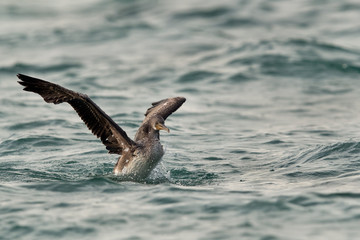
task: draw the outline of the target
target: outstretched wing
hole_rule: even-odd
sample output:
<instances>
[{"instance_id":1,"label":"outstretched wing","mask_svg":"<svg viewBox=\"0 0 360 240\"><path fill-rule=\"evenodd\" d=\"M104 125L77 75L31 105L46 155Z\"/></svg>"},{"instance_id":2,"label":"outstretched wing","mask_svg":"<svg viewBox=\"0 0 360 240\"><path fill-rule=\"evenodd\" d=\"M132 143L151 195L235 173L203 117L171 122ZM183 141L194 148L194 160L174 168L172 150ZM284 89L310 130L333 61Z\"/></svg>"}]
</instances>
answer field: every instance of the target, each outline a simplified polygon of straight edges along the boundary
<instances>
[{"instance_id":1,"label":"outstretched wing","mask_svg":"<svg viewBox=\"0 0 360 240\"><path fill-rule=\"evenodd\" d=\"M55 84L42 80L21 74L16 75L22 81L18 81L21 85L25 86L24 90L36 93L42 96L44 100L48 103L60 104L61 103L66 102L70 104L78 114L92 133L99 138L109 151L111 153L122 154L122 150L128 149L137 144L129 138L124 130L123 130L85 94L78 93Z\"/></svg>"},{"instance_id":2,"label":"outstretched wing","mask_svg":"<svg viewBox=\"0 0 360 240\"><path fill-rule=\"evenodd\" d=\"M146 121L153 116L158 115L156 116L160 116L165 120L170 115L178 109L186 100L184 97L176 97L174 98L169 98L161 100L157 102L152 103L152 107L151 107L146 111L145 116L146 116L144 122Z\"/></svg>"}]
</instances>

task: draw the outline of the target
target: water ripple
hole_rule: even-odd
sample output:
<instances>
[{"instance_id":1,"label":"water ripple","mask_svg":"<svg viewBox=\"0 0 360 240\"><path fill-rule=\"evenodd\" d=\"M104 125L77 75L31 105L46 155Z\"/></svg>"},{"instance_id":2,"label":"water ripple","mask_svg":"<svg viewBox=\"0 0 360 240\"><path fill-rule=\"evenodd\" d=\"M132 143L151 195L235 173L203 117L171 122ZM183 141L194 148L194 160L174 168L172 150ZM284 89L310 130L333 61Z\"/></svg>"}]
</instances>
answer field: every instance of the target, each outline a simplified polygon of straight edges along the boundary
<instances>
[{"instance_id":1,"label":"water ripple","mask_svg":"<svg viewBox=\"0 0 360 240\"><path fill-rule=\"evenodd\" d=\"M40 120L22 123L16 123L9 126L9 130L14 131L18 131L16 130L22 131L28 129L32 129L45 126L63 126L70 125L68 121L61 119L55 119L53 120Z\"/></svg>"},{"instance_id":2,"label":"water ripple","mask_svg":"<svg viewBox=\"0 0 360 240\"><path fill-rule=\"evenodd\" d=\"M350 179L359 174L356 168L360 167L360 158L357 156L360 151L360 142L341 142L331 145L323 145L304 150L293 156L284 159L283 163L278 165L280 172L284 174L284 176L295 179L334 179L338 182L340 178L346 178Z\"/></svg>"},{"instance_id":3,"label":"water ripple","mask_svg":"<svg viewBox=\"0 0 360 240\"><path fill-rule=\"evenodd\" d=\"M219 6L221 7L209 8L205 8L193 9L178 13L174 15L175 18L180 19L187 20L193 18L212 18L222 16L227 14L232 11L232 10L226 7L223 7Z\"/></svg>"},{"instance_id":4,"label":"water ripple","mask_svg":"<svg viewBox=\"0 0 360 240\"><path fill-rule=\"evenodd\" d=\"M68 63L63 63L48 65L42 66L29 64L21 63L16 63L11 66L5 67L0 67L0 71L1 73L12 74L14 75L18 73L24 73L33 72L42 73L55 72L59 72L74 68L79 68L83 67L83 65L79 63L74 63L66 62Z\"/></svg>"},{"instance_id":5,"label":"water ripple","mask_svg":"<svg viewBox=\"0 0 360 240\"><path fill-rule=\"evenodd\" d=\"M187 83L201 81L206 79L213 78L219 76L219 74L215 72L205 71L197 70L199 71L194 71L187 73L186 73L179 77L178 82L181 83Z\"/></svg>"},{"instance_id":6,"label":"water ripple","mask_svg":"<svg viewBox=\"0 0 360 240\"><path fill-rule=\"evenodd\" d=\"M1 129L0 154L0 239L119 239L179 239L287 239L295 232L298 239L356 239L359 232L360 133L358 99L359 95L360 57L358 15L359 4L352 1L248 1L228 0L224 2L204 0L163 1L65 0L61 1L0 1L1 28L0 39L0 76ZM36 96L22 91L15 75L19 72L54 81L62 79L70 89L88 94L131 135L135 134L139 121L143 120L144 102L182 94L189 100L166 121L173 130L170 134L161 134L162 143L168 147L162 162L144 182L134 182L112 175L112 169L118 156L108 155L98 139L92 136L70 107L53 109Z\"/></svg>"}]
</instances>

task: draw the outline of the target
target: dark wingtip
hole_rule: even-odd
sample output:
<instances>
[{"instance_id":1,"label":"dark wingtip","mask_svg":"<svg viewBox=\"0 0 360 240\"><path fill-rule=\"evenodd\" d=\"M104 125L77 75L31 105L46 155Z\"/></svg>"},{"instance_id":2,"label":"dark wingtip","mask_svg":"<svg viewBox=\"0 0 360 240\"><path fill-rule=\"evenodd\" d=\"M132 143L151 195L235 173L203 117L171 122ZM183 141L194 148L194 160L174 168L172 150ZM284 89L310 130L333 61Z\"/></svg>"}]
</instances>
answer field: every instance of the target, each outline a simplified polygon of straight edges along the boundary
<instances>
[{"instance_id":1,"label":"dark wingtip","mask_svg":"<svg viewBox=\"0 0 360 240\"><path fill-rule=\"evenodd\" d=\"M18 73L16 76L21 80L17 81L20 85L24 86L23 90L25 91L36 92L31 86L37 81L34 80L39 80L26 75Z\"/></svg>"},{"instance_id":2,"label":"dark wingtip","mask_svg":"<svg viewBox=\"0 0 360 240\"><path fill-rule=\"evenodd\" d=\"M25 83L22 81L17 81L19 84L24 86Z\"/></svg>"},{"instance_id":3,"label":"dark wingtip","mask_svg":"<svg viewBox=\"0 0 360 240\"><path fill-rule=\"evenodd\" d=\"M20 84L26 86L30 84L33 84L46 83L46 81L36 78L26 75L19 73L16 76L22 81L18 81ZM27 85L24 85L25 84Z\"/></svg>"},{"instance_id":4,"label":"dark wingtip","mask_svg":"<svg viewBox=\"0 0 360 240\"><path fill-rule=\"evenodd\" d=\"M30 78L29 76L18 73L16 76L17 76L17 78L21 80L21 81L18 81L21 85L21 82L22 80L24 82Z\"/></svg>"},{"instance_id":5,"label":"dark wingtip","mask_svg":"<svg viewBox=\"0 0 360 240\"><path fill-rule=\"evenodd\" d=\"M20 78L20 81L17 81L19 84L25 86L25 82L24 84L22 77L23 75L19 73L16 75L19 80Z\"/></svg>"}]
</instances>

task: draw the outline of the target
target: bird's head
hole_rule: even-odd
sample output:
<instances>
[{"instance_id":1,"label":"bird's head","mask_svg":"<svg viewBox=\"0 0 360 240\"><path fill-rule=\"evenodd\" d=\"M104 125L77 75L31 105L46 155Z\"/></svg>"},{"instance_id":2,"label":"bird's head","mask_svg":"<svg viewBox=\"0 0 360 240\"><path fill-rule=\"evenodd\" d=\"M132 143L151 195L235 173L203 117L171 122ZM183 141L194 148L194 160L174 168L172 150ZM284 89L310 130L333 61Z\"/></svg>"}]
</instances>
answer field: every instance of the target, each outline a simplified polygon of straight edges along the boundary
<instances>
[{"instance_id":1,"label":"bird's head","mask_svg":"<svg viewBox=\"0 0 360 240\"><path fill-rule=\"evenodd\" d=\"M170 132L169 128L165 126L164 119L161 117L155 117L151 119L151 123L150 123L152 128L155 130L166 130L164 131Z\"/></svg>"}]
</instances>

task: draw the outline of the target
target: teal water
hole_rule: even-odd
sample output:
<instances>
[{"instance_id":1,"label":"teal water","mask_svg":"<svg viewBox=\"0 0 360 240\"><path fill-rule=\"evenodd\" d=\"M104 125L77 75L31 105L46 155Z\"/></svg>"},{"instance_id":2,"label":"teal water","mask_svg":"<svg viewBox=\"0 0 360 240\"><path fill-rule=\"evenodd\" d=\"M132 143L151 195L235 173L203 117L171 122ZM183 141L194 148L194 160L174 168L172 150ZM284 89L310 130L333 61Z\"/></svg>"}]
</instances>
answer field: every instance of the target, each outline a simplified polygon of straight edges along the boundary
<instances>
[{"instance_id":1,"label":"teal water","mask_svg":"<svg viewBox=\"0 0 360 240\"><path fill-rule=\"evenodd\" d=\"M237 0L215 1L117 1L113 0L67 1L0 1L0 102L0 239L285 239L360 239L360 28L360 4L356 1L295 1ZM46 104L39 96L23 91L16 78L17 72L52 81L74 90L87 94L132 137L135 133L150 103L167 97L184 96L188 101L166 121L171 133L162 133L161 138L166 150L162 162L145 182L122 182L111 174L117 156L108 154L103 145L90 133L70 106Z\"/></svg>"}]
</instances>

